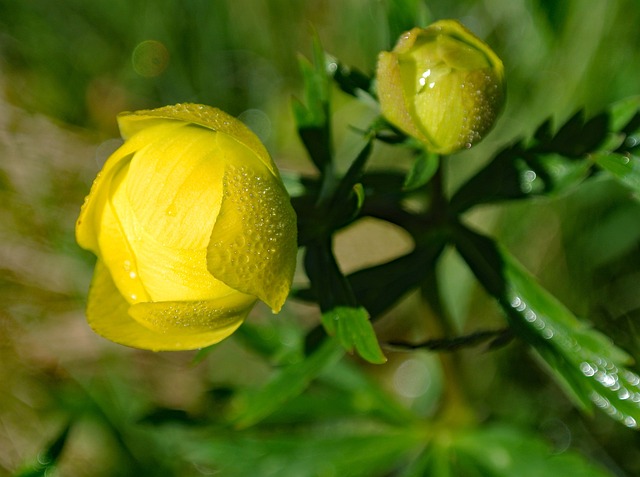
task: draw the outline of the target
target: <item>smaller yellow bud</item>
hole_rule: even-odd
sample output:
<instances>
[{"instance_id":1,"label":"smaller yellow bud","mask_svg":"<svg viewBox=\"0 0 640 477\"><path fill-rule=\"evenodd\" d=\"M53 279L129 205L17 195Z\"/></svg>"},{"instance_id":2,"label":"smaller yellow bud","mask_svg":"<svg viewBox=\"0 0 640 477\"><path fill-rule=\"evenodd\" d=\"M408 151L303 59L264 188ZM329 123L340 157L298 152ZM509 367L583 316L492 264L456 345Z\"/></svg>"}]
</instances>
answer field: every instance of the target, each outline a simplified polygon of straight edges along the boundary
<instances>
[{"instance_id":1,"label":"smaller yellow bud","mask_svg":"<svg viewBox=\"0 0 640 477\"><path fill-rule=\"evenodd\" d=\"M424 143L429 151L440 154L449 154L471 146L481 140L493 125L504 103L504 69L501 60L488 46L455 20L441 20L425 28L415 28L403 34L392 52L383 52L379 55L377 71L377 89L382 112L388 121L404 132Z\"/></svg>"}]
</instances>

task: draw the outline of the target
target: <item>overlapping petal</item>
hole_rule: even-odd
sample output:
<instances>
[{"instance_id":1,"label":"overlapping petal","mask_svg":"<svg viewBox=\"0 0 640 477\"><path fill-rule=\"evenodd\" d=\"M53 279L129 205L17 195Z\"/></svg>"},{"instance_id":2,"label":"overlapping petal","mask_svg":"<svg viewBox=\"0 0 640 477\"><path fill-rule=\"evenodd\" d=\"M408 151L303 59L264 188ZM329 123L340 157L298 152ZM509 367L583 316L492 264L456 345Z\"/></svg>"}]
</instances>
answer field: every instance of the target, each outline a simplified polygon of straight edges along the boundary
<instances>
[{"instance_id":1,"label":"overlapping petal","mask_svg":"<svg viewBox=\"0 0 640 477\"><path fill-rule=\"evenodd\" d=\"M90 325L96 333L112 341L126 346L157 351L171 351L195 349L215 344L232 334L240 325L254 304L256 298L243 296L238 297L232 304L223 299L195 302L150 302L130 306L117 289L108 270L102 261L98 260L89 294L87 308L87 318ZM150 328L142 323L155 325Z\"/></svg>"},{"instance_id":2,"label":"overlapping petal","mask_svg":"<svg viewBox=\"0 0 640 477\"><path fill-rule=\"evenodd\" d=\"M226 165L223 182L223 199L219 215L212 232L207 255L208 268L212 275L238 290L258 297L272 308L274 312L279 311L286 299L293 277L297 244L296 217L282 183L265 167L247 160L248 150L228 136L221 134L217 138L220 150L224 152Z\"/></svg>"}]
</instances>

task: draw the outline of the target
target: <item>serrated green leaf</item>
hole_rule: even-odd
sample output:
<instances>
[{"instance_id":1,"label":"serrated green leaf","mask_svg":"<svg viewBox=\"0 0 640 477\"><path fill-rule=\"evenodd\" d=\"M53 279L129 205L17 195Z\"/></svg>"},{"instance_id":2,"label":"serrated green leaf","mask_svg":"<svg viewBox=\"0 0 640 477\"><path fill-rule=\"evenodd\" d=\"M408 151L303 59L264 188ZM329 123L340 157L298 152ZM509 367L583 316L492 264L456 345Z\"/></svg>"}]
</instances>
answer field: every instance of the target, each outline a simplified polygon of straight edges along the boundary
<instances>
[{"instance_id":1,"label":"serrated green leaf","mask_svg":"<svg viewBox=\"0 0 640 477\"><path fill-rule=\"evenodd\" d=\"M369 316L365 308L359 307L336 307L328 311L322 313L322 322L328 334L336 337L346 351L353 352L354 348L362 358L374 364L380 364L387 361L380 347L374 330L369 320Z\"/></svg>"},{"instance_id":2,"label":"serrated green leaf","mask_svg":"<svg viewBox=\"0 0 640 477\"><path fill-rule=\"evenodd\" d=\"M527 150L521 144L517 143L500 152L496 157L458 190L451 199L451 209L461 213L474 205L518 199L539 195L555 195L563 193L582 182L589 174L592 164L585 156L580 159L572 159L556 153Z\"/></svg>"},{"instance_id":3,"label":"serrated green leaf","mask_svg":"<svg viewBox=\"0 0 640 477\"><path fill-rule=\"evenodd\" d=\"M439 156L435 154L425 153L417 157L406 177L403 186L404 190L408 191L417 189L428 183L438 169L439 165Z\"/></svg>"},{"instance_id":4,"label":"serrated green leaf","mask_svg":"<svg viewBox=\"0 0 640 477\"><path fill-rule=\"evenodd\" d=\"M594 157L596 164L613 175L617 179L632 189L636 194L640 193L640 157L629 154L626 155L613 153L598 153Z\"/></svg>"},{"instance_id":5,"label":"serrated green leaf","mask_svg":"<svg viewBox=\"0 0 640 477\"><path fill-rule=\"evenodd\" d=\"M230 422L237 428L246 428L263 420L289 400L302 393L313 379L326 367L340 359L344 353L343 349L334 340L326 340L313 353L297 363L291 364L278 370L272 378L260 389L243 391L233 398L232 404L233 412L229 417Z\"/></svg>"},{"instance_id":6,"label":"serrated green leaf","mask_svg":"<svg viewBox=\"0 0 640 477\"><path fill-rule=\"evenodd\" d=\"M529 168L523 171L521 175L521 182L523 190L531 194L538 194L553 195L564 192L574 186L579 184L587 177L592 165L590 161L586 160L571 160L559 154L540 154L525 158L526 163Z\"/></svg>"},{"instance_id":7,"label":"serrated green leaf","mask_svg":"<svg viewBox=\"0 0 640 477\"><path fill-rule=\"evenodd\" d=\"M452 210L461 213L476 205L523 198L532 190L528 176L523 177L528 169L522 158L524 151L522 144L518 142L501 150L493 159L458 189L451 199L450 204Z\"/></svg>"},{"instance_id":8,"label":"serrated green leaf","mask_svg":"<svg viewBox=\"0 0 640 477\"><path fill-rule=\"evenodd\" d=\"M468 229L460 227L455 230L456 247L479 280L491 295L497 298L515 332L535 349L562 385L566 386L579 405L587 407L591 401L611 417L630 427L637 427L640 422L640 376L626 367L630 361L629 355L613 344L609 338L578 319L552 295L538 284L533 277L504 250L491 240Z\"/></svg>"},{"instance_id":9,"label":"serrated green leaf","mask_svg":"<svg viewBox=\"0 0 640 477\"><path fill-rule=\"evenodd\" d=\"M580 158L586 154L597 149L600 144L605 140L609 131L609 115L605 112L585 120L584 111L579 111L562 125L559 129L552 137L548 137L547 134L536 133L537 144L534 149L543 153L550 153L559 154L571 158Z\"/></svg>"}]
</instances>

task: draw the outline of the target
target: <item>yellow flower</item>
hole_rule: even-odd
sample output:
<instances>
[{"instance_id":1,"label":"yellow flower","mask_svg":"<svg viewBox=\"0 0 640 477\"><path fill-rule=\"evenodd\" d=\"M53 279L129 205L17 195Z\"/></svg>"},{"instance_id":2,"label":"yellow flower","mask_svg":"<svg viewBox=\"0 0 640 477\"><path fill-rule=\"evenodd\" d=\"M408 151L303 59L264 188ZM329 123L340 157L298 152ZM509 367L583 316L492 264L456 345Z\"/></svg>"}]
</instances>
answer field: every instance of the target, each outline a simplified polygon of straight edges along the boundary
<instances>
[{"instance_id":1,"label":"yellow flower","mask_svg":"<svg viewBox=\"0 0 640 477\"><path fill-rule=\"evenodd\" d=\"M483 138L494 123L504 103L504 70L502 62L490 48L455 20L441 20L424 29L415 28L403 34L392 52L383 52L379 55L377 71L377 89L382 112L388 121L407 134L419 140L432 152L440 154L450 154L464 148L468 148Z\"/></svg>"},{"instance_id":2,"label":"yellow flower","mask_svg":"<svg viewBox=\"0 0 640 477\"><path fill-rule=\"evenodd\" d=\"M125 142L108 160L97 177L83 206L76 227L76 237L80 246L95 253L98 259L88 298L87 317L92 328L106 339L132 347L155 350L182 350L199 348L221 341L237 329L259 298L276 312L280 310L289 292L296 260L296 217L275 165L259 139L238 120L215 108L192 104L180 104L159 109L120 114L118 118L120 130Z\"/></svg>"}]
</instances>

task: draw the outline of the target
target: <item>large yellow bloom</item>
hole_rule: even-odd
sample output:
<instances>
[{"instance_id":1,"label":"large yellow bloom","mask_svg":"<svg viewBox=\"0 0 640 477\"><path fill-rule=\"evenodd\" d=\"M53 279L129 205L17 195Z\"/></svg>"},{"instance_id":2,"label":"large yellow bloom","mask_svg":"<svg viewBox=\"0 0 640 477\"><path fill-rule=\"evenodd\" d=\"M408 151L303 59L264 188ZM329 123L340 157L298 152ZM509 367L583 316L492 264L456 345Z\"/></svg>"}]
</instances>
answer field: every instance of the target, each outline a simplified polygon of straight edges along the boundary
<instances>
[{"instance_id":1,"label":"large yellow bloom","mask_svg":"<svg viewBox=\"0 0 640 477\"><path fill-rule=\"evenodd\" d=\"M155 350L179 350L200 348L223 340L237 329L259 298L276 312L280 310L289 292L296 260L296 217L275 165L259 139L238 120L215 108L192 104L179 104L158 109L121 114L117 119L125 142L106 162L82 208L76 227L76 237L79 244L97 255L98 259L88 299L87 316L90 325L99 334L115 342L134 347Z\"/></svg>"},{"instance_id":2,"label":"large yellow bloom","mask_svg":"<svg viewBox=\"0 0 640 477\"><path fill-rule=\"evenodd\" d=\"M504 103L504 69L501 60L488 46L455 20L441 20L425 28L415 28L403 34L392 51L380 53L376 72L378 95L383 115L394 125L409 135L419 140L432 152L440 154L450 154L471 146L481 140L493 125Z\"/></svg>"}]
</instances>

